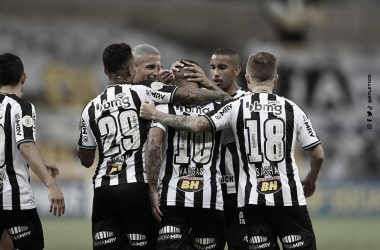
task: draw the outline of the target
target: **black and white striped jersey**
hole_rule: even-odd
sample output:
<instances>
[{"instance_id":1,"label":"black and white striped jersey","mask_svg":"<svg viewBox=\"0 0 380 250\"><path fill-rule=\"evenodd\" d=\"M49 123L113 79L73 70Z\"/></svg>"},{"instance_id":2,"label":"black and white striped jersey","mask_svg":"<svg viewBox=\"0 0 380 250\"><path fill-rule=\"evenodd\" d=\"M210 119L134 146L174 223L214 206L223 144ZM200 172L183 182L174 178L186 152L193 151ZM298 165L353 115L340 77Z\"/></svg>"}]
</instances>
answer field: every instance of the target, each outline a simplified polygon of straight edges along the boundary
<instances>
[{"instance_id":1,"label":"black and white striped jersey","mask_svg":"<svg viewBox=\"0 0 380 250\"><path fill-rule=\"evenodd\" d=\"M157 103L168 103L173 101L173 97L178 87L165 85L160 82L154 82L149 80L137 83L109 84L103 92L87 104L82 112L81 121L81 131L78 146L83 149L94 149L98 148L98 161L93 180L94 187L118 185L124 183L143 182L147 182L147 178L144 166L144 156L146 147L147 133L149 125L148 121L140 118L139 114L141 105L146 99L150 99Z\"/></svg>"},{"instance_id":2,"label":"black and white striped jersey","mask_svg":"<svg viewBox=\"0 0 380 250\"><path fill-rule=\"evenodd\" d=\"M238 99L225 102L215 110L206 115L215 131L230 127L234 133L240 161L240 171L239 175L238 196L238 205L251 204L274 206L288 206L305 205L306 201L294 157L294 147L296 138L305 150L321 144L307 116L297 104L285 98L272 94L262 92L247 95Z\"/></svg>"},{"instance_id":3,"label":"black and white striped jersey","mask_svg":"<svg viewBox=\"0 0 380 250\"><path fill-rule=\"evenodd\" d=\"M36 115L34 105L20 98L13 94L8 94L0 93L0 210L23 210L35 208L35 198L32 190L30 184L29 167L26 162L19 149L19 144L26 142L31 142L35 143L36 119Z\"/></svg>"},{"instance_id":4,"label":"black and white striped jersey","mask_svg":"<svg viewBox=\"0 0 380 250\"><path fill-rule=\"evenodd\" d=\"M224 194L232 194L237 193L237 187L239 174L239 170L238 165L234 167L234 163L232 159L232 156L226 145L220 144L220 152L219 156L221 157L220 161L221 179L220 181L223 193ZM250 94L251 92L247 90L244 90L240 88L235 94L230 96L236 99L246 94ZM231 129L223 129L222 132L222 138L230 137L229 133L233 133Z\"/></svg>"},{"instance_id":5,"label":"black and white striped jersey","mask_svg":"<svg viewBox=\"0 0 380 250\"><path fill-rule=\"evenodd\" d=\"M169 206L178 206L207 208L223 210L223 200L221 187L219 181L221 176L219 166L219 148L221 143L221 131L214 133L211 131L205 131L197 133L192 133L176 130L156 122L152 122L152 127L157 126L165 131L165 136L162 143L162 163L159 176L159 180L158 191L160 195L160 205ZM193 115L191 116L203 115L214 109L217 104L212 103L202 106L197 106L188 104L174 105L159 105L156 107L159 111L171 114L180 115Z\"/></svg>"}]
</instances>

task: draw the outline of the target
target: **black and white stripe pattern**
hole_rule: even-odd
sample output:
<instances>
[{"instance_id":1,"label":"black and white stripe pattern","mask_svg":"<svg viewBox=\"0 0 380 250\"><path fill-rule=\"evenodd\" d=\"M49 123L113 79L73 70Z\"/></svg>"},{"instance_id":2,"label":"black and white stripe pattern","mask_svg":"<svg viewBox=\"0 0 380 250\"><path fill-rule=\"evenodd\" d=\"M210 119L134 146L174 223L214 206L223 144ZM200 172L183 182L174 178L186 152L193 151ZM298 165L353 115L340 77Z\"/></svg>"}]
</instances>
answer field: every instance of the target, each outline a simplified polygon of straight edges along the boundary
<instances>
[{"instance_id":1,"label":"black and white stripe pattern","mask_svg":"<svg viewBox=\"0 0 380 250\"><path fill-rule=\"evenodd\" d=\"M0 93L0 179L1 183L0 202L0 209L7 210L22 210L35 208L35 198L29 182L29 168L19 149L18 148L20 144L28 142L35 143L36 115L34 105L12 94L8 94Z\"/></svg>"},{"instance_id":2,"label":"black and white stripe pattern","mask_svg":"<svg viewBox=\"0 0 380 250\"><path fill-rule=\"evenodd\" d=\"M240 167L238 195L238 205L251 204L273 206L288 206L305 205L306 201L298 173L298 168L294 159L294 146L297 138L301 145L305 149L318 145L320 142L306 114L293 102L285 98L272 94L261 92L248 95L235 100L224 103L216 110L206 115L213 127L216 131L226 128L231 128L234 133L240 159Z\"/></svg>"},{"instance_id":3,"label":"black and white stripe pattern","mask_svg":"<svg viewBox=\"0 0 380 250\"><path fill-rule=\"evenodd\" d=\"M219 166L219 150L221 142L221 131L214 133L207 131L196 133L190 133L176 130L158 123L152 123L152 126L156 126L162 129L166 132L162 145L163 158L159 178L159 183L158 190L160 194L160 204L166 206L178 206L208 208L214 209L223 210L223 205L222 192L219 180L221 176ZM197 106L185 104L181 105L157 105L157 110L167 113L177 115L200 115L205 114L214 109L216 104L212 103L204 106Z\"/></svg>"},{"instance_id":4,"label":"black and white stripe pattern","mask_svg":"<svg viewBox=\"0 0 380 250\"><path fill-rule=\"evenodd\" d=\"M99 152L99 157L93 180L94 187L118 185L123 183L144 182L148 182L144 168L144 152L146 147L147 131L149 123L145 120L139 117L141 103L145 102L146 99L150 99L157 103L167 103L172 102L175 91L178 87L165 85L158 82L145 81L136 83L111 84L99 95L88 103L82 111L81 122L81 131L78 146L83 149L93 150L97 148Z\"/></svg>"},{"instance_id":5,"label":"black and white stripe pattern","mask_svg":"<svg viewBox=\"0 0 380 250\"><path fill-rule=\"evenodd\" d=\"M159 235L171 233L180 233L180 228L172 226L166 226L162 228L159 231Z\"/></svg>"}]
</instances>

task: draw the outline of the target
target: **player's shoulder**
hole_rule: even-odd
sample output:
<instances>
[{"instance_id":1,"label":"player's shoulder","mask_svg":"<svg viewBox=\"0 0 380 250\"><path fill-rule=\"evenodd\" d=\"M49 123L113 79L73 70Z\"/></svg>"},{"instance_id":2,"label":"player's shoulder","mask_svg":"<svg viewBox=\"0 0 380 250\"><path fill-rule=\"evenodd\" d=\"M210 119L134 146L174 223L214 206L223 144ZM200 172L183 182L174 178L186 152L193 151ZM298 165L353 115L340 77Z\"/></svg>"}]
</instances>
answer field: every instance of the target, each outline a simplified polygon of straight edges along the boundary
<instances>
[{"instance_id":1,"label":"player's shoulder","mask_svg":"<svg viewBox=\"0 0 380 250\"><path fill-rule=\"evenodd\" d=\"M21 98L14 94L5 94L5 96L8 100L8 104L9 103L13 106L11 107L13 108L19 105L22 107L34 107L34 105L30 102L26 100ZM19 104L17 105L13 105L11 104Z\"/></svg>"}]
</instances>

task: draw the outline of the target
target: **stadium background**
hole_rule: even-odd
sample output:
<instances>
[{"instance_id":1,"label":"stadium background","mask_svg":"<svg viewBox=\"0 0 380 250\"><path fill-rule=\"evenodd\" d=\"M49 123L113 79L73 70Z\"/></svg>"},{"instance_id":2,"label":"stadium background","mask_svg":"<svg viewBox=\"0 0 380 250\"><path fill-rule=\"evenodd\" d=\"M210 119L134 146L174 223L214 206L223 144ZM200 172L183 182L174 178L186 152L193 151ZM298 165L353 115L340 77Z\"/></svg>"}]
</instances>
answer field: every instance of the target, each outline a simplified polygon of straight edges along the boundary
<instances>
[{"instance_id":1,"label":"stadium background","mask_svg":"<svg viewBox=\"0 0 380 250\"><path fill-rule=\"evenodd\" d=\"M35 104L37 111L37 145L42 155L47 159L56 161L60 169L60 175L57 180L66 198L66 215L58 219L49 214L46 188L32 175L32 181L45 231L46 249L91 249L91 234L90 221L92 194L91 178L95 168L82 168L76 156L76 146L79 133L77 123L83 106L107 85L107 79L103 72L101 56L103 49L111 43L124 42L133 46L144 43L154 45L161 53L164 68L169 68L172 62L186 58L196 60L209 76L209 58L214 50L224 47L230 47L240 52L242 69L250 53L269 51L278 57L280 79L274 91L299 103L309 115L317 132L323 143L326 158L315 195L307 200L316 233L319 249L378 249L380 225L380 148L377 143L380 137L379 107L380 95L379 85L380 73L380 28L380 2L376 0L338 0L334 1L320 0L192 0L133 1L111 0L69 0L65 1L51 0L0 0L0 53L11 52L21 57L28 75L24 90L24 97ZM307 155L298 148L296 153L301 175L305 175L309 169ZM369 75L371 75L371 104L369 100ZM239 84L244 85L243 71L239 79Z\"/></svg>"}]
</instances>

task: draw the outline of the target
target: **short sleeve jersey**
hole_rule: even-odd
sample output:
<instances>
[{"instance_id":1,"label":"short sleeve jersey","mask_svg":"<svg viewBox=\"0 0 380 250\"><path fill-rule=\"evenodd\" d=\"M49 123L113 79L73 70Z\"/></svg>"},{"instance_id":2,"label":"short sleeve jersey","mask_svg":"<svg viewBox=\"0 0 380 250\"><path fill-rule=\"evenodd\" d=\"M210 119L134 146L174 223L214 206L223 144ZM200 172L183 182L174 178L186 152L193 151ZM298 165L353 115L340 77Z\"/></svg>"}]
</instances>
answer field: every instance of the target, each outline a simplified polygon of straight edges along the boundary
<instances>
[{"instance_id":1,"label":"short sleeve jersey","mask_svg":"<svg viewBox=\"0 0 380 250\"><path fill-rule=\"evenodd\" d=\"M297 138L304 150L314 147L321 143L306 114L297 104L285 98L272 94L263 92L247 95L238 99L225 102L215 110L205 115L215 131L230 127L234 133L239 156L241 170L239 174L238 205L243 206L249 204L272 206L288 206L305 205L306 201L294 157L294 146Z\"/></svg>"},{"instance_id":2,"label":"short sleeve jersey","mask_svg":"<svg viewBox=\"0 0 380 250\"><path fill-rule=\"evenodd\" d=\"M78 146L83 149L98 149L99 156L93 180L94 187L118 185L124 183L143 182L147 182L146 173L144 167L144 154L146 146L147 134L147 130L149 126L149 122L139 117L140 108L141 104L147 99L151 99L156 103L169 103L173 101L174 94L178 87L165 85L161 82L145 81L137 83L109 84L102 93L88 103L82 111L81 121L81 131Z\"/></svg>"},{"instance_id":3,"label":"short sleeve jersey","mask_svg":"<svg viewBox=\"0 0 380 250\"><path fill-rule=\"evenodd\" d=\"M160 195L160 204L166 206L173 206L196 207L223 210L223 200L221 187L219 181L221 176L219 166L219 149L221 142L221 131L215 132L209 131L205 131L194 133L176 130L160 123L152 122L152 126L162 128L165 132L165 136L162 143L162 150L163 154L161 167L159 177L158 191ZM199 106L187 104L170 105L158 105L157 110L166 113L176 115L189 115L194 116L203 115L214 109L216 104L211 103L203 106Z\"/></svg>"},{"instance_id":4,"label":"short sleeve jersey","mask_svg":"<svg viewBox=\"0 0 380 250\"><path fill-rule=\"evenodd\" d=\"M36 129L36 114L34 105L20 98L13 94L8 94L0 93L0 209L7 210L23 210L35 208L35 198L30 185L29 167L26 162L19 149L20 144L28 142L35 143Z\"/></svg>"}]
</instances>

